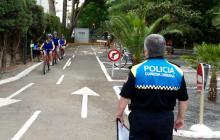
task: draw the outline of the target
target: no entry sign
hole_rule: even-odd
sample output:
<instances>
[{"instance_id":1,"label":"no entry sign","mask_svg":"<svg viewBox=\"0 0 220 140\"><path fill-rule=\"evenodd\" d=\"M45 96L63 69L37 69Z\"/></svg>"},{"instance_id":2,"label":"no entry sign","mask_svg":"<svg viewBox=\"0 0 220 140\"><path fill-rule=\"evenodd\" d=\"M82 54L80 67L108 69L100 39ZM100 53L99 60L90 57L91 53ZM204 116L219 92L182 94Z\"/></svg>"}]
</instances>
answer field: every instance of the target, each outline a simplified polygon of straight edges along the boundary
<instances>
[{"instance_id":1,"label":"no entry sign","mask_svg":"<svg viewBox=\"0 0 220 140\"><path fill-rule=\"evenodd\" d=\"M207 82L209 73L211 66L208 64L206 64L200 63L197 68L197 90L200 92L205 89Z\"/></svg>"},{"instance_id":2,"label":"no entry sign","mask_svg":"<svg viewBox=\"0 0 220 140\"><path fill-rule=\"evenodd\" d=\"M117 62L120 58L120 56L121 56L119 51L117 49L113 49L108 52L108 57L110 60L111 61Z\"/></svg>"}]
</instances>

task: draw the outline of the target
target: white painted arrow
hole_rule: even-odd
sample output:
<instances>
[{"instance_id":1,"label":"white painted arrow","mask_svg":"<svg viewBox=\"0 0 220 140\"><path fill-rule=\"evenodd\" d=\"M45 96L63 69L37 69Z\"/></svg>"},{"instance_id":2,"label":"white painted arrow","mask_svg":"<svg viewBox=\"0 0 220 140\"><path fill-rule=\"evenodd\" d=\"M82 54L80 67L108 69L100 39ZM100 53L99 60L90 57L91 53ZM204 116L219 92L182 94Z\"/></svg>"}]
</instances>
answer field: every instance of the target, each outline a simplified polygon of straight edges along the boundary
<instances>
[{"instance_id":1,"label":"white painted arrow","mask_svg":"<svg viewBox=\"0 0 220 140\"><path fill-rule=\"evenodd\" d=\"M81 114L81 118L87 118L87 108L88 100L88 96L101 96L89 88L88 87L84 87L84 88L78 90L72 93L72 94L77 95L81 95L83 96L82 101L82 107Z\"/></svg>"},{"instance_id":2,"label":"white painted arrow","mask_svg":"<svg viewBox=\"0 0 220 140\"><path fill-rule=\"evenodd\" d=\"M11 104L21 101L22 100L19 100L11 99L22 92L33 85L35 83L31 83L27 85L22 88L16 92L6 98L0 98L0 107L1 107Z\"/></svg>"}]
</instances>

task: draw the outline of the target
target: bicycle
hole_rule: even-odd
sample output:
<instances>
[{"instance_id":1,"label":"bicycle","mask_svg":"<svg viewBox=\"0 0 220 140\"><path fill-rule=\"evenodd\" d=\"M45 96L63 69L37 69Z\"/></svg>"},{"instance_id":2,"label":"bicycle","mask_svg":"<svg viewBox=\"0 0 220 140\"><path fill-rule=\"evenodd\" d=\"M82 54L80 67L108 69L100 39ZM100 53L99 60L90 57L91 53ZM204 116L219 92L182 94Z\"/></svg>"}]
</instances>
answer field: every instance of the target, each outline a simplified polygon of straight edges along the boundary
<instances>
[{"instance_id":1,"label":"bicycle","mask_svg":"<svg viewBox=\"0 0 220 140\"><path fill-rule=\"evenodd\" d=\"M64 57L65 49L64 51L65 47L64 44L60 49L60 55L62 60Z\"/></svg>"},{"instance_id":2,"label":"bicycle","mask_svg":"<svg viewBox=\"0 0 220 140\"><path fill-rule=\"evenodd\" d=\"M43 66L43 74L45 75L47 71L51 70L50 69L50 60L49 62L50 58L49 60L49 54L46 52L47 53L45 58L45 56L44 55ZM44 50L40 50L42 51ZM46 68L47 66L47 70ZM43 52L43 53L44 53L45 52Z\"/></svg>"},{"instance_id":3,"label":"bicycle","mask_svg":"<svg viewBox=\"0 0 220 140\"><path fill-rule=\"evenodd\" d=\"M127 62L131 62L128 67L132 66L133 62L133 58L131 53L125 48L121 46L120 45L120 49L119 47L118 49L120 53L120 57L121 56L119 60L113 64L117 67L120 68L126 67L125 66L129 63Z\"/></svg>"},{"instance_id":4,"label":"bicycle","mask_svg":"<svg viewBox=\"0 0 220 140\"><path fill-rule=\"evenodd\" d=\"M53 58L52 65L59 63L58 62L59 57L57 52L57 48L56 47L54 51L53 49Z\"/></svg>"}]
</instances>

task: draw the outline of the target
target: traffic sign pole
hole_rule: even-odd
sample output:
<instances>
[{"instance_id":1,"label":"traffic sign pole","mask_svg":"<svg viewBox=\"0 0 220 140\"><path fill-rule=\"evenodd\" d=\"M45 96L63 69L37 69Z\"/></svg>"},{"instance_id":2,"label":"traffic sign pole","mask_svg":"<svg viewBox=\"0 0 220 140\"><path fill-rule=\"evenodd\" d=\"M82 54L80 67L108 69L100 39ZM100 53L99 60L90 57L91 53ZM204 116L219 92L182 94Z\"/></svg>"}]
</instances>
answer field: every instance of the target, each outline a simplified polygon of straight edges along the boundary
<instances>
[{"instance_id":1,"label":"traffic sign pole","mask_svg":"<svg viewBox=\"0 0 220 140\"><path fill-rule=\"evenodd\" d=\"M112 63L112 77L114 77L114 60Z\"/></svg>"},{"instance_id":2,"label":"traffic sign pole","mask_svg":"<svg viewBox=\"0 0 220 140\"><path fill-rule=\"evenodd\" d=\"M199 124L192 125L190 129L191 130L197 132L211 132L212 130L208 127L205 125L204 124L204 104L205 104L204 100L206 84L208 83L207 81L209 73L211 66L207 64L200 63L198 66L197 71L197 91L200 92L201 96L200 94L200 107L199 120Z\"/></svg>"},{"instance_id":3,"label":"traffic sign pole","mask_svg":"<svg viewBox=\"0 0 220 140\"><path fill-rule=\"evenodd\" d=\"M202 124L204 123L204 94L205 90L203 89L202 88L200 99L200 112L199 119L199 123Z\"/></svg>"},{"instance_id":4,"label":"traffic sign pole","mask_svg":"<svg viewBox=\"0 0 220 140\"><path fill-rule=\"evenodd\" d=\"M114 76L114 74L115 62L119 61L120 57L121 57L120 53L117 49L113 49L108 52L108 56L109 60L112 62L112 69L111 74L113 78Z\"/></svg>"}]
</instances>

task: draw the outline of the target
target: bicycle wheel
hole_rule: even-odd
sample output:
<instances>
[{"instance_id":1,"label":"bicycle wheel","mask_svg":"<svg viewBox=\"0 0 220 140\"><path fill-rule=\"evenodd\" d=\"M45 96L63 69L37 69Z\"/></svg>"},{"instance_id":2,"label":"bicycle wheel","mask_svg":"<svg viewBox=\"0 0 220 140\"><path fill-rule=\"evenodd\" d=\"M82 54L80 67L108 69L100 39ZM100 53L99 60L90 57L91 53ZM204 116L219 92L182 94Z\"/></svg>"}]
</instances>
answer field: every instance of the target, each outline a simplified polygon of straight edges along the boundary
<instances>
[{"instance_id":1,"label":"bicycle wheel","mask_svg":"<svg viewBox=\"0 0 220 140\"><path fill-rule=\"evenodd\" d=\"M120 61L115 62L114 65L119 68L123 68L127 63L127 58L124 54L119 60Z\"/></svg>"}]
</instances>

